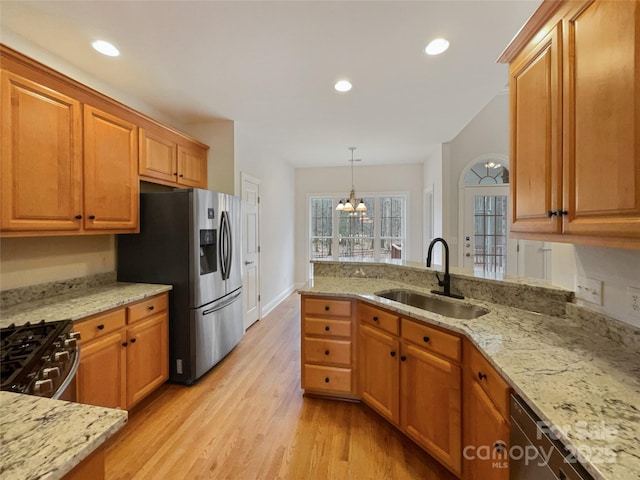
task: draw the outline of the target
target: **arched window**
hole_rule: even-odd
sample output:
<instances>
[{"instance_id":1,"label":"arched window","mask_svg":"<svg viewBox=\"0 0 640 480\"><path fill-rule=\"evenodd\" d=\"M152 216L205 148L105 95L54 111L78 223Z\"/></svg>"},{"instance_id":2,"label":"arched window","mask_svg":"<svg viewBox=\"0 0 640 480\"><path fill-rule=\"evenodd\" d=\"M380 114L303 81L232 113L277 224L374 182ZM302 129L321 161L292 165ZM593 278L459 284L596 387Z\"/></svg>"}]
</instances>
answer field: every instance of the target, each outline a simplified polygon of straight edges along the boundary
<instances>
[{"instance_id":1,"label":"arched window","mask_svg":"<svg viewBox=\"0 0 640 480\"><path fill-rule=\"evenodd\" d=\"M486 161L482 161L477 163L466 172L464 179L464 185L484 185L509 184L509 176L508 163L506 166L504 161L488 159Z\"/></svg>"}]
</instances>

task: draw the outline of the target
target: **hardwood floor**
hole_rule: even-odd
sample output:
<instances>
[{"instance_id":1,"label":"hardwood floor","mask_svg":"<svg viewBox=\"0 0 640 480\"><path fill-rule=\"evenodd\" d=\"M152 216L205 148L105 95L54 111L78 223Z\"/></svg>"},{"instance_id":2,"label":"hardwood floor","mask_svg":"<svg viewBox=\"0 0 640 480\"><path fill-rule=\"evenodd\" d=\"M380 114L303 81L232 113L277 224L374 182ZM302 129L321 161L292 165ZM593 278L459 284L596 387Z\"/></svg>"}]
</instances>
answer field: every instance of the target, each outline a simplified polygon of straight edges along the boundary
<instances>
[{"instance_id":1,"label":"hardwood floor","mask_svg":"<svg viewBox=\"0 0 640 480\"><path fill-rule=\"evenodd\" d=\"M128 424L115 436L106 456L106 479L231 479L236 480L271 479L390 479L451 480L455 478L402 434L366 406L360 404L303 397L300 385L300 300L298 294L292 294L266 317L248 330L240 344L220 363L193 386L166 384L130 411Z\"/></svg>"}]
</instances>

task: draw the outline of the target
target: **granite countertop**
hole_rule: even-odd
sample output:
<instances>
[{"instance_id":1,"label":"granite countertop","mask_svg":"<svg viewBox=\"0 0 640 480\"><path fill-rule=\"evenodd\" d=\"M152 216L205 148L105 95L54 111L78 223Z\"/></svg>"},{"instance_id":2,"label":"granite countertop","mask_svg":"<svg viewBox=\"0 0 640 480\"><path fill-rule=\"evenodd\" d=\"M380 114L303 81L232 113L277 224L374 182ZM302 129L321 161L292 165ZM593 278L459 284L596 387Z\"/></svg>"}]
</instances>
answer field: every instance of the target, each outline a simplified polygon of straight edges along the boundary
<instances>
[{"instance_id":1,"label":"granite countertop","mask_svg":"<svg viewBox=\"0 0 640 480\"><path fill-rule=\"evenodd\" d=\"M466 336L479 348L513 388L543 420L548 422L561 441L580 454L588 471L597 479L616 480L637 479L640 468L640 351L629 346L622 345L585 327L578 320L536 313L512 307L470 299L462 301L486 308L490 313L473 320L459 320L446 317L379 297L374 292L396 288L405 288L428 294L429 289L388 279L318 276L298 291L307 294L355 297L425 322L443 327Z\"/></svg>"},{"instance_id":2,"label":"granite countertop","mask_svg":"<svg viewBox=\"0 0 640 480\"><path fill-rule=\"evenodd\" d=\"M0 479L60 479L116 432L126 423L128 416L127 411L106 408L7 392L0 392L0 443L2 450L0 457ZM7 307L3 306L0 318L0 327L6 327L12 324L21 325L27 322L54 321L65 319L77 320L171 290L171 285L120 283L112 282L106 284L81 289L15 304ZM53 291L63 291L57 284Z\"/></svg>"},{"instance_id":3,"label":"granite countertop","mask_svg":"<svg viewBox=\"0 0 640 480\"><path fill-rule=\"evenodd\" d=\"M0 465L0 479L20 480L25 479L55 480L63 477L122 427L127 421L128 415L127 411L99 407L8 392L0 392L0 443L2 450Z\"/></svg>"},{"instance_id":4,"label":"granite countertop","mask_svg":"<svg viewBox=\"0 0 640 480\"><path fill-rule=\"evenodd\" d=\"M171 290L173 286L165 285L119 282L70 292L24 303L20 303L7 307L3 307L0 316L0 327L6 327L12 324L21 325L27 322L37 322L44 319L46 322L67 319L76 320L96 314L133 302Z\"/></svg>"}]
</instances>

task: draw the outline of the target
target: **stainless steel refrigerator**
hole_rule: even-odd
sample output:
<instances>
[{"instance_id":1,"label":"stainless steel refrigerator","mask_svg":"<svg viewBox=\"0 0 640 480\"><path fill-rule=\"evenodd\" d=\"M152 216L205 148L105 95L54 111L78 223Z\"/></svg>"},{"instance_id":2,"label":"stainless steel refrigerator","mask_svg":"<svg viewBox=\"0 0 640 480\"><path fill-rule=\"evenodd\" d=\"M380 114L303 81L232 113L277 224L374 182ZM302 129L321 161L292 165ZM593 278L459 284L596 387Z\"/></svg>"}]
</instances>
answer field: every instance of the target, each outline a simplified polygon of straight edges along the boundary
<instances>
[{"instance_id":1,"label":"stainless steel refrigerator","mask_svg":"<svg viewBox=\"0 0 640 480\"><path fill-rule=\"evenodd\" d=\"M242 304L240 198L195 188L155 193L142 193L140 200L141 233L117 235L117 281L171 284L169 320L170 381L191 384L209 370L233 349L241 339L244 333Z\"/></svg>"}]
</instances>

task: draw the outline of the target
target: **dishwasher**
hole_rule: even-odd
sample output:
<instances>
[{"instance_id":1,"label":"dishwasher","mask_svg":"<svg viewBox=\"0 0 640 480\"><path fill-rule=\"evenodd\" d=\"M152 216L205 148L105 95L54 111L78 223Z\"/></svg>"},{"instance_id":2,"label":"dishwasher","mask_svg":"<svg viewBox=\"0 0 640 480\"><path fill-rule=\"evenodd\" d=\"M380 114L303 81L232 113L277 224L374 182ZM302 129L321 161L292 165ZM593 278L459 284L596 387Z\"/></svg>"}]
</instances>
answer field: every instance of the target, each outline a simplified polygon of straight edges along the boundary
<instances>
[{"instance_id":1,"label":"dishwasher","mask_svg":"<svg viewBox=\"0 0 640 480\"><path fill-rule=\"evenodd\" d=\"M593 478L560 441L550 436L549 431L541 420L519 396L511 394L510 473L510 480L593 480Z\"/></svg>"}]
</instances>

